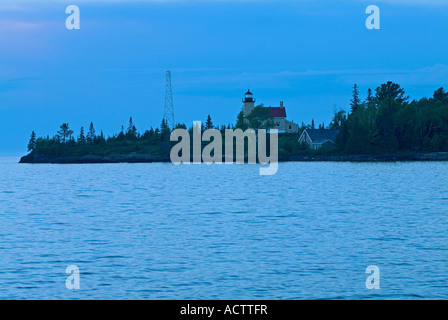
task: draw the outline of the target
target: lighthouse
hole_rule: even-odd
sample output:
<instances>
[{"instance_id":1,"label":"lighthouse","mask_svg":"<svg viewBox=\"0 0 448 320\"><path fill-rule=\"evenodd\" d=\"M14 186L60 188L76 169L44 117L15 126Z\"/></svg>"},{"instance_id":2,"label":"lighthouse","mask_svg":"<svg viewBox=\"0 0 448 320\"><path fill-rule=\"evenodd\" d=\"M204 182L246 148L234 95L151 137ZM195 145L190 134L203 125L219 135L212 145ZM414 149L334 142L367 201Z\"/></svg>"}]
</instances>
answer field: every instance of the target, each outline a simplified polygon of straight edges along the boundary
<instances>
[{"instance_id":1,"label":"lighthouse","mask_svg":"<svg viewBox=\"0 0 448 320\"><path fill-rule=\"evenodd\" d=\"M243 112L245 117L249 115L254 109L255 101L252 94L249 89L245 94L245 96L243 100Z\"/></svg>"}]
</instances>

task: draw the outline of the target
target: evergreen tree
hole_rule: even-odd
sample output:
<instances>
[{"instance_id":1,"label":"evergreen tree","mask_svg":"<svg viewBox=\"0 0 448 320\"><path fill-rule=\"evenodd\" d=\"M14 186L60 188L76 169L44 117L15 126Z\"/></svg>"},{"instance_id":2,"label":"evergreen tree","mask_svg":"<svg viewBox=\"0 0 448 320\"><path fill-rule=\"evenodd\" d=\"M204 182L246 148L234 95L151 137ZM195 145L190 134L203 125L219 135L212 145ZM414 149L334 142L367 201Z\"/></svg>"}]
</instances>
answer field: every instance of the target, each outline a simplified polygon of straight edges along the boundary
<instances>
[{"instance_id":1,"label":"evergreen tree","mask_svg":"<svg viewBox=\"0 0 448 320\"><path fill-rule=\"evenodd\" d=\"M212 120L210 115L208 115L206 122L206 129L213 129L213 125Z\"/></svg>"},{"instance_id":2,"label":"evergreen tree","mask_svg":"<svg viewBox=\"0 0 448 320\"><path fill-rule=\"evenodd\" d=\"M34 151L36 147L36 133L33 131L32 131L28 145L28 152L30 151Z\"/></svg>"},{"instance_id":3,"label":"evergreen tree","mask_svg":"<svg viewBox=\"0 0 448 320\"><path fill-rule=\"evenodd\" d=\"M315 129L315 125L314 120L313 118L311 124L311 129Z\"/></svg>"},{"instance_id":4,"label":"evergreen tree","mask_svg":"<svg viewBox=\"0 0 448 320\"><path fill-rule=\"evenodd\" d=\"M78 143L83 144L86 142L86 139L84 131L84 127L82 125L80 129L80 134L78 138Z\"/></svg>"},{"instance_id":5,"label":"evergreen tree","mask_svg":"<svg viewBox=\"0 0 448 320\"><path fill-rule=\"evenodd\" d=\"M221 134L224 135L225 134L226 126L225 125L221 125L220 130Z\"/></svg>"},{"instance_id":6,"label":"evergreen tree","mask_svg":"<svg viewBox=\"0 0 448 320\"><path fill-rule=\"evenodd\" d=\"M93 143L96 137L94 126L92 121L89 127L89 131L87 135L87 142L92 143Z\"/></svg>"},{"instance_id":7,"label":"evergreen tree","mask_svg":"<svg viewBox=\"0 0 448 320\"><path fill-rule=\"evenodd\" d=\"M236 128L240 129L244 131L248 128L248 126L245 120L244 114L242 110L238 115L237 117L237 121L235 127Z\"/></svg>"},{"instance_id":8,"label":"evergreen tree","mask_svg":"<svg viewBox=\"0 0 448 320\"><path fill-rule=\"evenodd\" d=\"M120 132L117 136L117 139L121 141L123 141L125 138L124 130L124 126L122 124Z\"/></svg>"},{"instance_id":9,"label":"evergreen tree","mask_svg":"<svg viewBox=\"0 0 448 320\"><path fill-rule=\"evenodd\" d=\"M167 123L167 119L166 121L163 117L161 127L160 126L161 139L163 140L168 137L170 136L170 129Z\"/></svg>"},{"instance_id":10,"label":"evergreen tree","mask_svg":"<svg viewBox=\"0 0 448 320\"><path fill-rule=\"evenodd\" d=\"M132 140L132 139L136 138L137 134L137 130L134 124L133 125L133 120L131 116L130 118L128 128L126 132L126 136L127 138Z\"/></svg>"},{"instance_id":11,"label":"evergreen tree","mask_svg":"<svg viewBox=\"0 0 448 320\"><path fill-rule=\"evenodd\" d=\"M380 86L376 88L376 94L375 98L379 101L386 99L396 100L399 104L400 103L406 102L409 98L409 96L405 96L405 92L403 88L399 87L401 86L390 81L385 84L383 84Z\"/></svg>"},{"instance_id":12,"label":"evergreen tree","mask_svg":"<svg viewBox=\"0 0 448 320\"><path fill-rule=\"evenodd\" d=\"M106 140L102 130L101 131L99 139L100 143L102 143L106 142Z\"/></svg>"},{"instance_id":13,"label":"evergreen tree","mask_svg":"<svg viewBox=\"0 0 448 320\"><path fill-rule=\"evenodd\" d=\"M357 113L349 117L348 128L348 135L346 143L345 150L348 153L355 154L366 153L369 151L368 147L369 143L365 129L360 120L360 116L359 118ZM361 110L358 111L361 112Z\"/></svg>"},{"instance_id":14,"label":"evergreen tree","mask_svg":"<svg viewBox=\"0 0 448 320\"><path fill-rule=\"evenodd\" d=\"M446 91L441 87L434 92L433 97L434 100L444 103L448 103L448 92L444 92Z\"/></svg>"},{"instance_id":15,"label":"evergreen tree","mask_svg":"<svg viewBox=\"0 0 448 320\"><path fill-rule=\"evenodd\" d=\"M373 95L372 94L372 90L369 88L367 92L367 96L366 101L368 103L372 102L374 99Z\"/></svg>"},{"instance_id":16,"label":"evergreen tree","mask_svg":"<svg viewBox=\"0 0 448 320\"><path fill-rule=\"evenodd\" d=\"M248 128L254 129L255 130L262 129L266 129L273 128L275 125L274 120L270 113L271 112L271 108L269 107L267 108L262 105L257 105L254 109L247 117L248 123Z\"/></svg>"},{"instance_id":17,"label":"evergreen tree","mask_svg":"<svg viewBox=\"0 0 448 320\"><path fill-rule=\"evenodd\" d=\"M184 123L183 123L177 123L175 129L185 129L186 131L187 127Z\"/></svg>"},{"instance_id":18,"label":"evergreen tree","mask_svg":"<svg viewBox=\"0 0 448 320\"><path fill-rule=\"evenodd\" d=\"M67 142L67 138L70 138L74 131L70 130L69 125L68 123L64 123L60 126L60 131L59 129L58 134L60 138L62 143L66 143Z\"/></svg>"},{"instance_id":19,"label":"evergreen tree","mask_svg":"<svg viewBox=\"0 0 448 320\"><path fill-rule=\"evenodd\" d=\"M355 84L353 88L351 103L351 112L352 114L356 112L356 110L358 107L360 103L359 94L357 86L357 84Z\"/></svg>"},{"instance_id":20,"label":"evergreen tree","mask_svg":"<svg viewBox=\"0 0 448 320\"><path fill-rule=\"evenodd\" d=\"M334 115L332 120L330 123L329 128L332 129L339 129L346 120L346 113L344 110L340 109L339 110L335 108L334 113Z\"/></svg>"}]
</instances>

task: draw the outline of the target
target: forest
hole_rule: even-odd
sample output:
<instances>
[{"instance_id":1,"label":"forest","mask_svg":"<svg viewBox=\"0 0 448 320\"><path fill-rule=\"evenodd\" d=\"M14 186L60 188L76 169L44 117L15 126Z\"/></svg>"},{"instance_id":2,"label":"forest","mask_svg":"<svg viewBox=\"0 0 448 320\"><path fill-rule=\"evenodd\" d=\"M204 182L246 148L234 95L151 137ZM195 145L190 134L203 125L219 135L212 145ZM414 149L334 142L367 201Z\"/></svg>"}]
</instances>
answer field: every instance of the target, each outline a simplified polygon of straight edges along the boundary
<instances>
[{"instance_id":1,"label":"forest","mask_svg":"<svg viewBox=\"0 0 448 320\"><path fill-rule=\"evenodd\" d=\"M395 83L388 82L376 88L374 96L369 88L365 101L360 101L357 85L354 85L349 113L343 110L335 111L332 121L328 127L340 130L336 143L338 151L347 154L386 153L405 151L420 152L435 152L448 151L448 93L442 88L437 89L430 98L423 98L409 102L410 97L406 95L405 90Z\"/></svg>"}]
</instances>

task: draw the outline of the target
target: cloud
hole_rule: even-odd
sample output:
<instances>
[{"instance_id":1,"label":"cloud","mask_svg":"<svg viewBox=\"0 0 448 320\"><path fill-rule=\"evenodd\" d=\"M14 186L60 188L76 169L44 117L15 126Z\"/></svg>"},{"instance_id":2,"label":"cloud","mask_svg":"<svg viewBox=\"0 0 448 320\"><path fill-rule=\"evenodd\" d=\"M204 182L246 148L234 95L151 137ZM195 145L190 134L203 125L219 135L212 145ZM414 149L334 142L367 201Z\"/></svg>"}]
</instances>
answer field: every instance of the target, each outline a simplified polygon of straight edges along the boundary
<instances>
[{"instance_id":1,"label":"cloud","mask_svg":"<svg viewBox=\"0 0 448 320\"><path fill-rule=\"evenodd\" d=\"M404 86L408 86L419 87L424 86L435 87L446 86L448 77L448 65L438 64L418 69L397 70L389 69L363 69L331 70L315 71L317 70L308 70L303 72L291 73L296 76L301 77L325 77L331 76L339 82L345 83L348 85L352 85L355 83L366 86L373 84L379 84L388 81L392 81L400 84Z\"/></svg>"},{"instance_id":2,"label":"cloud","mask_svg":"<svg viewBox=\"0 0 448 320\"><path fill-rule=\"evenodd\" d=\"M274 73L263 74L270 77L296 77L319 76L347 76L370 75L383 75L392 77L397 75L404 76L416 76L434 79L440 81L444 79L448 79L448 65L437 64L436 65L418 69L399 70L377 69L341 69L315 70L311 69L303 71L288 71L290 70ZM254 75L259 77L261 74Z\"/></svg>"},{"instance_id":3,"label":"cloud","mask_svg":"<svg viewBox=\"0 0 448 320\"><path fill-rule=\"evenodd\" d=\"M185 92L192 90L199 90L206 83L208 87L218 90L228 89L229 90L236 88L245 87L249 84L258 88L277 89L285 89L297 87L297 82L312 80L321 83L327 81L346 84L349 88L355 83L368 86L380 84L390 80L404 85L419 86L445 86L448 78L448 65L438 64L419 69L409 69L405 70L395 69L356 69L300 70L287 70L271 72L245 72L235 69L208 68L200 69L175 69L170 70L176 75L176 86L178 90ZM100 72L108 76L121 75L118 78L129 76L156 74L162 75L165 70L159 69L116 69Z\"/></svg>"},{"instance_id":4,"label":"cloud","mask_svg":"<svg viewBox=\"0 0 448 320\"><path fill-rule=\"evenodd\" d=\"M179 81L178 85L187 88L193 86L201 86L203 84L234 87L243 86L248 83L254 84L260 87L267 87L271 88L275 87L282 88L293 87L296 80L325 77L326 78L330 77L339 82L345 83L351 86L355 83L369 85L382 83L390 80L405 85L419 86L424 85L441 87L446 85L448 77L448 65L438 64L419 69L401 70L371 69L343 69L325 70L285 71L261 73L233 72L225 72L202 75L196 75L190 76L183 81Z\"/></svg>"},{"instance_id":5,"label":"cloud","mask_svg":"<svg viewBox=\"0 0 448 320\"><path fill-rule=\"evenodd\" d=\"M41 29L52 25L52 23L46 22L38 22L24 21L6 20L2 20L4 21L0 21L0 30L2 30L2 32L9 31L27 31Z\"/></svg>"}]
</instances>

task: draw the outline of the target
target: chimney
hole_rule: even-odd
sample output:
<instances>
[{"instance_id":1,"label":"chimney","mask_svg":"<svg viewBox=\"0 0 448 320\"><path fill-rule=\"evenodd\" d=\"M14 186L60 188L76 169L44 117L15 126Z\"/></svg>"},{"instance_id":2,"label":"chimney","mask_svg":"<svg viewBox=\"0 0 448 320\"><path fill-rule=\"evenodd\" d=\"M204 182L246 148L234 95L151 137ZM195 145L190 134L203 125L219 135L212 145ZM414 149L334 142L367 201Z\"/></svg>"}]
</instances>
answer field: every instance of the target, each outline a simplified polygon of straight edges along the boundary
<instances>
[{"instance_id":1,"label":"chimney","mask_svg":"<svg viewBox=\"0 0 448 320\"><path fill-rule=\"evenodd\" d=\"M284 108L283 101L280 101L280 108Z\"/></svg>"}]
</instances>

